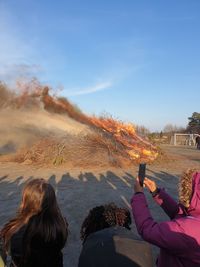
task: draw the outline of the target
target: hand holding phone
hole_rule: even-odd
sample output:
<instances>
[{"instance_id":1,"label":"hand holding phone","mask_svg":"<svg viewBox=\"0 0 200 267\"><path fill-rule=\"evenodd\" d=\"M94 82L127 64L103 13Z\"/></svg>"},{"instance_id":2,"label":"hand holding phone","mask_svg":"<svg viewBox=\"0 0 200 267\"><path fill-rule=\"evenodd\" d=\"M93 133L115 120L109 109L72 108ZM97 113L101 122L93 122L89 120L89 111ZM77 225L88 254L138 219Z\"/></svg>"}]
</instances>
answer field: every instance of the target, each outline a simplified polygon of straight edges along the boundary
<instances>
[{"instance_id":1,"label":"hand holding phone","mask_svg":"<svg viewBox=\"0 0 200 267\"><path fill-rule=\"evenodd\" d=\"M139 166L138 176L140 185L143 187L143 183L145 178L146 168L146 164L145 163L141 163Z\"/></svg>"}]
</instances>

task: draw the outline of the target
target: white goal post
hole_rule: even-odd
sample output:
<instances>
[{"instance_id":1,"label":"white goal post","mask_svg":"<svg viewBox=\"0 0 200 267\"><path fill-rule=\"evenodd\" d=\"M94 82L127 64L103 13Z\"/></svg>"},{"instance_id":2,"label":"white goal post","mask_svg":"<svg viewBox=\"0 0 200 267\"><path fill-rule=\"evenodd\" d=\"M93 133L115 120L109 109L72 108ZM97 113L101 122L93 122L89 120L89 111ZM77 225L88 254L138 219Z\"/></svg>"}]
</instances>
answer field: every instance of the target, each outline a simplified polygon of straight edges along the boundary
<instances>
[{"instance_id":1,"label":"white goal post","mask_svg":"<svg viewBox=\"0 0 200 267\"><path fill-rule=\"evenodd\" d=\"M182 145L195 146L196 142L195 139L198 134L188 134L178 133L174 133L173 139L172 141L173 145Z\"/></svg>"}]
</instances>

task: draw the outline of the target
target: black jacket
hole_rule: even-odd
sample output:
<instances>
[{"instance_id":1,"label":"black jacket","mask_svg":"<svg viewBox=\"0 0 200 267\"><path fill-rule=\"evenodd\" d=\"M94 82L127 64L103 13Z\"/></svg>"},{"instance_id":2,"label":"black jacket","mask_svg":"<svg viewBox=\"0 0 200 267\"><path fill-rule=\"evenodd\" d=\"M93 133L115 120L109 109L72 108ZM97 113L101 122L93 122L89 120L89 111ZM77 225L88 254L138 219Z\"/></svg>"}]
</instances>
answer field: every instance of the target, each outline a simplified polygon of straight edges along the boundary
<instances>
[{"instance_id":1,"label":"black jacket","mask_svg":"<svg viewBox=\"0 0 200 267\"><path fill-rule=\"evenodd\" d=\"M24 234L26 230L26 226L22 226L11 238L10 245L10 251L11 257L13 261L17 267L63 267L63 256L61 250L57 244L55 243L46 243L42 240L35 238L33 243L31 245L31 251L30 256L27 263L24 265L21 260L22 258L23 252L25 248L23 246L23 242Z\"/></svg>"},{"instance_id":2,"label":"black jacket","mask_svg":"<svg viewBox=\"0 0 200 267\"><path fill-rule=\"evenodd\" d=\"M149 244L144 241L137 239L132 232L122 227L112 227L90 234L85 241L83 245L81 253L79 259L79 263L78 267L140 267L152 267L153 265L152 254L151 249Z\"/></svg>"}]
</instances>

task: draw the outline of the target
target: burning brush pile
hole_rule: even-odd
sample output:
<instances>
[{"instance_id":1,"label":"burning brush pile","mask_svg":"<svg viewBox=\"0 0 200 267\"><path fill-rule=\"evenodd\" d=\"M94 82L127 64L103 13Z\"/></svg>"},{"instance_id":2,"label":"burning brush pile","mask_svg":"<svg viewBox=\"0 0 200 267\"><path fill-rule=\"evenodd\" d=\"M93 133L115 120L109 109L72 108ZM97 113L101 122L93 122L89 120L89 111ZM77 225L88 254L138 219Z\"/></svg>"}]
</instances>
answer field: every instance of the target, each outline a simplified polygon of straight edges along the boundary
<instances>
[{"instance_id":1,"label":"burning brush pile","mask_svg":"<svg viewBox=\"0 0 200 267\"><path fill-rule=\"evenodd\" d=\"M19 147L13 146L14 148L11 154L1 153L1 147L14 143L13 137L4 144L0 144L0 161L12 161L29 164L52 165L65 165L74 167L107 166L127 166L134 163L143 162L152 162L158 157L158 149L148 141L137 134L132 124L126 124L111 117L97 117L85 115L75 106L70 103L66 98L62 98L51 95L49 87L41 85L36 79L25 83L18 83L18 93L9 90L5 84L0 83L0 116L7 114L25 114L31 114L28 119L29 131L35 133L29 139L30 142L25 143ZM46 116L45 122L51 121L48 131L44 130L44 123L40 123L41 116ZM72 131L64 130L68 123L76 129L80 128L80 131ZM60 131L54 129L59 125L61 120L64 125ZM38 117L38 125L32 122L37 115ZM36 136L35 132L40 133ZM19 132L17 137L20 138ZM21 128L25 128L24 124ZM21 126L17 125L18 129Z\"/></svg>"}]
</instances>

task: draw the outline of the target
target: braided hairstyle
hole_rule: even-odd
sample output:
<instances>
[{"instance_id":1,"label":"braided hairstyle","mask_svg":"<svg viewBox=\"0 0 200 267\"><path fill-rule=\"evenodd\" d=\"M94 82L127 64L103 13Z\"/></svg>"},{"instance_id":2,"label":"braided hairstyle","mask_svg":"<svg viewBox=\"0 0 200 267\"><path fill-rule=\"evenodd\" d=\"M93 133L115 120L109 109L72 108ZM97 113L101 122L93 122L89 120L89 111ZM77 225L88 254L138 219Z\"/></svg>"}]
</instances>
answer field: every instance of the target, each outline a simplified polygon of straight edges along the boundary
<instances>
[{"instance_id":1,"label":"braided hairstyle","mask_svg":"<svg viewBox=\"0 0 200 267\"><path fill-rule=\"evenodd\" d=\"M185 206L187 209L190 205L190 203L192 195L192 181L194 173L198 170L196 169L192 168L194 169L188 169L184 172L180 178L178 187L179 195L179 202Z\"/></svg>"},{"instance_id":2,"label":"braided hairstyle","mask_svg":"<svg viewBox=\"0 0 200 267\"><path fill-rule=\"evenodd\" d=\"M131 220L131 216L129 210L125 208L121 208L117 207L114 203L110 203L110 204L103 205L95 207L94 208L90 210L88 215L84 220L82 224L80 234L81 240L85 241L88 236L90 234L100 230L114 226L122 226L130 230Z\"/></svg>"}]
</instances>

